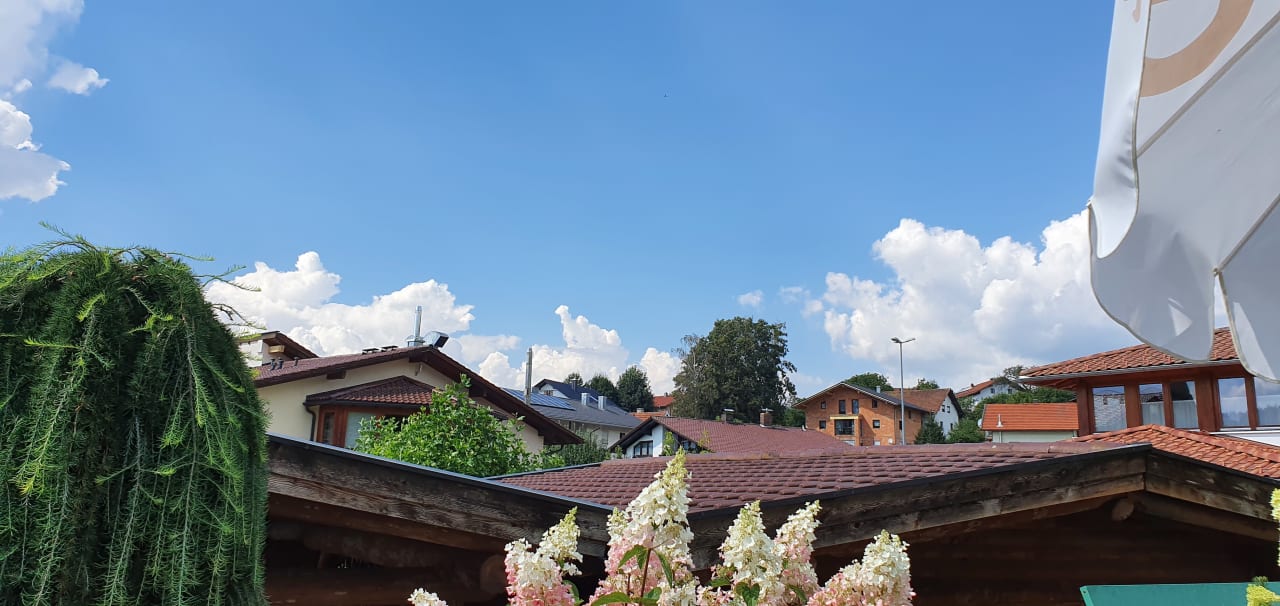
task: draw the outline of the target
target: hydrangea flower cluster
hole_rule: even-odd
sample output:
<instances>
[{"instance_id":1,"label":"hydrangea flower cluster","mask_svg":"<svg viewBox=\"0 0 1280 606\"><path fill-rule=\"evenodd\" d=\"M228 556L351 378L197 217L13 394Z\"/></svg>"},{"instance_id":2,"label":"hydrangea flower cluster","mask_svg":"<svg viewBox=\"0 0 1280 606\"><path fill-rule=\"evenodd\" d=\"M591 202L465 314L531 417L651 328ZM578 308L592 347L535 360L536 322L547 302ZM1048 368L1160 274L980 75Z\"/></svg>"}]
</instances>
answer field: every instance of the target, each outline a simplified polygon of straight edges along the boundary
<instances>
[{"instance_id":1,"label":"hydrangea flower cluster","mask_svg":"<svg viewBox=\"0 0 1280 606\"><path fill-rule=\"evenodd\" d=\"M505 564L509 595L512 606L577 606L578 601L573 586L563 580L565 575L578 575L579 571L575 563L581 561L581 555L577 550L579 530L575 522L576 512L574 507L564 519L545 533L536 550L531 550L531 546L523 539L517 539L506 546Z\"/></svg>"},{"instance_id":2,"label":"hydrangea flower cluster","mask_svg":"<svg viewBox=\"0 0 1280 606\"><path fill-rule=\"evenodd\" d=\"M608 522L610 537L605 579L598 587L590 602L623 596L656 595L659 606L688 606L693 604L696 594L696 581L692 574L692 559L688 545L694 536L688 527L687 473L684 452L676 454L664 469L655 475L655 481L648 486L622 511L615 510Z\"/></svg>"},{"instance_id":3,"label":"hydrangea flower cluster","mask_svg":"<svg viewBox=\"0 0 1280 606\"><path fill-rule=\"evenodd\" d=\"M772 540L766 534L758 500L742 508L721 548L722 563L713 568L711 585L702 588L693 574L689 542L694 538L688 526L687 468L682 450L624 510L615 510L608 520L610 538L605 577L587 603L593 606L612 604L643 604L649 606L909 606L913 596L906 542L884 531L865 550L863 560L841 570L821 588L811 562L819 506L816 501L791 515ZM506 564L509 596L515 606L579 606L575 588L564 580L564 575L578 575L577 529L574 510L545 534L536 550L521 538L507 546ZM413 606L446 606L436 595L418 588L409 599Z\"/></svg>"},{"instance_id":4,"label":"hydrangea flower cluster","mask_svg":"<svg viewBox=\"0 0 1280 606\"><path fill-rule=\"evenodd\" d=\"M914 595L909 582L909 562L906 552L907 543L883 530L874 542L865 547L863 560L847 566L830 579L827 584L810 599L808 606L909 606Z\"/></svg>"}]
</instances>

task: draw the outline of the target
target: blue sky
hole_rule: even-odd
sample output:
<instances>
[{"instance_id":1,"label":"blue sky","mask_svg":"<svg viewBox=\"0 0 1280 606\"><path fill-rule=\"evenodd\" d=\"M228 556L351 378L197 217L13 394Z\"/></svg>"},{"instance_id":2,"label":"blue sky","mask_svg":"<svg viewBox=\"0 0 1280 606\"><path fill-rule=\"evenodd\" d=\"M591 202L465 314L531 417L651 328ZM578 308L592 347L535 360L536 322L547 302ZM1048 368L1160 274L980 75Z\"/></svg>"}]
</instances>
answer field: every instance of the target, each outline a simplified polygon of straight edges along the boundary
<instances>
[{"instance_id":1,"label":"blue sky","mask_svg":"<svg viewBox=\"0 0 1280 606\"><path fill-rule=\"evenodd\" d=\"M618 372L654 348L645 367L654 375L673 369L668 353L685 333L706 333L715 319L742 314L787 323L802 393L863 370L897 373L897 353L888 335L916 336L907 351L908 377L929 376L961 386L1015 363L1045 362L1127 344L1130 338L1102 318L1087 290L1087 245L1079 216L1090 191L1112 3L850 3L846 2L450 3L88 3L81 11L42 12L33 1L17 0L13 10L37 16L18 42L0 45L0 99L28 118L41 153L71 164L55 194L0 199L0 241L17 246L48 239L41 220L110 244L139 243L217 257L205 270L258 263L256 300L220 292L263 320L331 353L409 333L414 296L429 299L428 325L476 337L455 353L503 382L516 375L525 347L540 346L534 374ZM69 63L97 70L98 81L79 94L49 84L52 74ZM294 271L300 255L311 251L308 271Z\"/></svg>"}]
</instances>

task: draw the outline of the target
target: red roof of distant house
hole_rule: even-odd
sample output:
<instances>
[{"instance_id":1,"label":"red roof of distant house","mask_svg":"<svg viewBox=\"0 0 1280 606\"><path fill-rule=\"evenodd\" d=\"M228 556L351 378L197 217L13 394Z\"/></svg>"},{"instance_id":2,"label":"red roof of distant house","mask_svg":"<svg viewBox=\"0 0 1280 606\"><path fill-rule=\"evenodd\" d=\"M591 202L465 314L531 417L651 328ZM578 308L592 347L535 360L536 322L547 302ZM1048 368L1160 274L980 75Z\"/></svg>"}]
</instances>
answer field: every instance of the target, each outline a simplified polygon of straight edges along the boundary
<instances>
[{"instance_id":1,"label":"red roof of distant house","mask_svg":"<svg viewBox=\"0 0 1280 606\"><path fill-rule=\"evenodd\" d=\"M987 380L980 383L973 385L969 388L960 391L955 394L957 398L961 398L974 396L981 392L982 390L992 386L994 384L994 380Z\"/></svg>"},{"instance_id":2,"label":"red roof of distant house","mask_svg":"<svg viewBox=\"0 0 1280 606\"><path fill-rule=\"evenodd\" d=\"M1073 403L993 403L985 405L982 427L984 431L1079 431L1077 405Z\"/></svg>"},{"instance_id":3,"label":"red roof of distant house","mask_svg":"<svg viewBox=\"0 0 1280 606\"><path fill-rule=\"evenodd\" d=\"M942 405L949 401L950 389L945 388L937 389L906 389L905 401L907 405L935 414L939 411ZM883 393L894 401L899 399L900 390L890 390Z\"/></svg>"},{"instance_id":4,"label":"red roof of distant house","mask_svg":"<svg viewBox=\"0 0 1280 606\"><path fill-rule=\"evenodd\" d=\"M643 421L647 420L652 417L658 416L658 417L667 415L666 411L649 412L641 411L630 413L635 417Z\"/></svg>"},{"instance_id":5,"label":"red roof of distant house","mask_svg":"<svg viewBox=\"0 0 1280 606\"><path fill-rule=\"evenodd\" d=\"M343 403L394 404L401 405L430 406L434 387L406 376L397 376L390 378L334 390L309 395L306 399L307 404L317 404L326 402Z\"/></svg>"},{"instance_id":6,"label":"red roof of distant house","mask_svg":"<svg viewBox=\"0 0 1280 606\"><path fill-rule=\"evenodd\" d=\"M755 424L744 424L666 416L653 416L619 440L618 444L625 446L637 440L651 430L649 423L656 423L711 452L723 454L753 454L846 451L854 447L825 433L775 425L767 427Z\"/></svg>"},{"instance_id":7,"label":"red roof of distant house","mask_svg":"<svg viewBox=\"0 0 1280 606\"><path fill-rule=\"evenodd\" d=\"M969 444L881 447L851 447L844 452L811 453L796 455L735 455L713 454L688 455L690 511L695 512L741 505L756 500L767 502L925 478L991 469L1081 454L1115 447L1057 442L1040 444ZM666 466L669 456L606 461L596 466L571 468L496 478L504 483L618 507L625 506Z\"/></svg>"},{"instance_id":8,"label":"red roof of distant house","mask_svg":"<svg viewBox=\"0 0 1280 606\"><path fill-rule=\"evenodd\" d=\"M653 401L654 407L661 410L670 406L674 400L674 396L654 396Z\"/></svg>"},{"instance_id":9,"label":"red roof of distant house","mask_svg":"<svg viewBox=\"0 0 1280 606\"><path fill-rule=\"evenodd\" d=\"M1071 440L1077 442L1102 442L1118 444L1150 443L1155 449L1260 476L1280 479L1280 447L1234 437L1214 435L1156 425L1144 425L1116 431L1083 436Z\"/></svg>"},{"instance_id":10,"label":"red roof of distant house","mask_svg":"<svg viewBox=\"0 0 1280 606\"><path fill-rule=\"evenodd\" d=\"M1191 364L1159 351L1148 345L1143 344L1072 359L1036 367L1025 371L1023 377L1031 382L1066 375L1109 372L1147 368ZM1214 334L1208 362L1221 362L1234 361L1238 359L1229 329L1220 327Z\"/></svg>"}]
</instances>

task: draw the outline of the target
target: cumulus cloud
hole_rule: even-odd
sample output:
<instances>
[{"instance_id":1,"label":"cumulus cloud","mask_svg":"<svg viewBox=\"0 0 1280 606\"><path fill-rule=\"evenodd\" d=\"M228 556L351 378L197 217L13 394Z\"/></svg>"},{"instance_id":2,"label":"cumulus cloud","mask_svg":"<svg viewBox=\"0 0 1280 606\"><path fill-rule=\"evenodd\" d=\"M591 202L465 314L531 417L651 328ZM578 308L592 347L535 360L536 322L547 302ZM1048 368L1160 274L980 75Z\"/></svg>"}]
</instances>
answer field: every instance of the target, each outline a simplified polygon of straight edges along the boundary
<instances>
[{"instance_id":1,"label":"cumulus cloud","mask_svg":"<svg viewBox=\"0 0 1280 606\"><path fill-rule=\"evenodd\" d=\"M251 271L235 278L232 284L213 282L207 289L208 299L229 305L259 326L280 331L321 355L352 353L367 347L404 344L414 325L416 306L423 306L423 331L436 330L452 334L443 351L501 386L523 387L525 358L520 337L509 335L484 335L469 333L475 318L472 305L459 303L447 285L433 280L412 283L390 293L373 297L368 303L352 305L332 301L340 292L341 276L327 269L316 251L299 255L292 269L277 270L259 261ZM582 315L572 315L568 307L562 304L554 312L560 323L563 345L534 344L534 377L559 379L574 371L588 377L600 372L615 380L630 364L630 355L617 331L599 326ZM656 394L669 391L681 362L670 354L649 347L636 364L646 371Z\"/></svg>"},{"instance_id":2,"label":"cumulus cloud","mask_svg":"<svg viewBox=\"0 0 1280 606\"><path fill-rule=\"evenodd\" d=\"M102 88L110 81L106 78L102 78L97 70L69 61L63 61L48 81L48 86L81 95L88 95L91 90Z\"/></svg>"},{"instance_id":3,"label":"cumulus cloud","mask_svg":"<svg viewBox=\"0 0 1280 606\"><path fill-rule=\"evenodd\" d=\"M560 379L575 371L585 377L602 374L615 381L629 365L630 353L624 346L617 331L603 328L582 315L573 316L568 306L560 305L554 312L560 322L564 345L533 345L533 376L535 381L543 378ZM638 363L634 364L645 371L655 394L668 393L673 388L673 377L679 372L680 360L670 354L651 347L646 349ZM514 387L523 386L526 363L525 354L519 355L515 361L504 352L492 352L480 364L479 373L498 384Z\"/></svg>"},{"instance_id":4,"label":"cumulus cloud","mask_svg":"<svg viewBox=\"0 0 1280 606\"><path fill-rule=\"evenodd\" d=\"M7 101L0 99L0 199L20 197L33 201L38 201L54 194L63 182L59 180L59 173L70 168L69 164L39 151L31 139L32 127L29 116Z\"/></svg>"},{"instance_id":5,"label":"cumulus cloud","mask_svg":"<svg viewBox=\"0 0 1280 606\"><path fill-rule=\"evenodd\" d=\"M44 72L49 62L48 42L59 28L77 22L83 8L81 0L8 0L0 3L0 199L21 197L35 202L53 195L62 184L58 177L59 173L70 168L67 163L39 151L31 138L32 130L30 116L9 102L32 86L30 78ZM105 83L94 70L68 62L62 67L75 66L83 70L78 81L85 91ZM92 78L86 78L87 73L92 71Z\"/></svg>"},{"instance_id":6,"label":"cumulus cloud","mask_svg":"<svg viewBox=\"0 0 1280 606\"><path fill-rule=\"evenodd\" d=\"M763 301L763 292L760 290L755 290L750 292L742 294L737 297L738 304L746 307L759 308Z\"/></svg>"},{"instance_id":7,"label":"cumulus cloud","mask_svg":"<svg viewBox=\"0 0 1280 606\"><path fill-rule=\"evenodd\" d=\"M811 292L807 289L799 286L792 286L788 287L782 287L779 291L779 297L784 303L800 305L803 317L808 317L812 316L823 311L823 305L821 301L813 297Z\"/></svg>"},{"instance_id":8,"label":"cumulus cloud","mask_svg":"<svg viewBox=\"0 0 1280 606\"><path fill-rule=\"evenodd\" d=\"M252 271L236 278L233 283L253 290L222 283L212 283L207 290L211 300L229 304L250 320L269 329L281 331L320 354L352 353L366 347L396 344L403 345L413 330L416 306L423 306L423 330L437 330L448 333L467 330L473 318L471 305L459 305L447 285L432 280L412 283L388 294L374 296L368 304L354 305L331 302L332 298L339 293L340 276L327 270L316 252L306 252L299 256L292 270L280 271L258 262Z\"/></svg>"},{"instance_id":9,"label":"cumulus cloud","mask_svg":"<svg viewBox=\"0 0 1280 606\"><path fill-rule=\"evenodd\" d=\"M906 346L908 383L915 377L930 377L945 384L964 385L996 375L1003 368L1017 364L1031 365L1131 343L1127 333L1104 315L1093 297L1089 280L1089 250L1086 213L1053 222L1042 231L1040 247L1003 237L987 245L963 231L931 227L907 218L872 246L877 257L893 271L897 279L885 284L834 271L826 275L826 289L819 304L832 348L853 358L877 363L881 371L896 370L898 350L889 340L895 336L917 339ZM808 309L810 299L798 297Z\"/></svg>"}]
</instances>

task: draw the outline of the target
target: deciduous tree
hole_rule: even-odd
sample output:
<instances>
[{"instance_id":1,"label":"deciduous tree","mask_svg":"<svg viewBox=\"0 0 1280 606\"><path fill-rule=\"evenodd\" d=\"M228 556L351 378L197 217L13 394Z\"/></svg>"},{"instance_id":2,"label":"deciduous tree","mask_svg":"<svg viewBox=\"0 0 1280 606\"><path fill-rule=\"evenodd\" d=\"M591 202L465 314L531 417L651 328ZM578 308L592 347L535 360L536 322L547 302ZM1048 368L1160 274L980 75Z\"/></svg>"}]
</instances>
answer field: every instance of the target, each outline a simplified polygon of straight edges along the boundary
<instances>
[{"instance_id":1,"label":"deciduous tree","mask_svg":"<svg viewBox=\"0 0 1280 606\"><path fill-rule=\"evenodd\" d=\"M564 378L563 383L565 383L575 387L582 387L585 383L581 375L576 372L571 372Z\"/></svg>"},{"instance_id":2,"label":"deciduous tree","mask_svg":"<svg viewBox=\"0 0 1280 606\"><path fill-rule=\"evenodd\" d=\"M620 404L626 411L633 411L637 409L648 411L654 411L654 397L646 374L640 367L632 366L623 372L619 379L617 388Z\"/></svg>"},{"instance_id":3,"label":"deciduous tree","mask_svg":"<svg viewBox=\"0 0 1280 606\"><path fill-rule=\"evenodd\" d=\"M682 369L675 379L673 414L704 419L715 418L724 408L734 408L736 418L755 421L763 407L779 411L794 400L796 391L787 374L795 371L794 365L785 359L788 349L785 324L743 317L716 320L711 331L704 337L689 335L684 338L684 348L677 351L682 359Z\"/></svg>"},{"instance_id":4,"label":"deciduous tree","mask_svg":"<svg viewBox=\"0 0 1280 606\"><path fill-rule=\"evenodd\" d=\"M585 385L598 393L604 396L613 403L618 404L621 397L618 387L606 376L602 374L596 374Z\"/></svg>"},{"instance_id":5,"label":"deciduous tree","mask_svg":"<svg viewBox=\"0 0 1280 606\"><path fill-rule=\"evenodd\" d=\"M529 452L519 435L522 425L517 421L502 421L496 418L488 408L477 404L468 396L469 381L464 376L462 381L433 392L430 406L405 418L367 419L363 421L354 449L370 454L469 475L482 477L530 471L545 466L538 456Z\"/></svg>"},{"instance_id":6,"label":"deciduous tree","mask_svg":"<svg viewBox=\"0 0 1280 606\"><path fill-rule=\"evenodd\" d=\"M844 382L864 387L871 390L879 388L885 391L889 391L893 389L892 385L886 377L879 373L869 372L854 375Z\"/></svg>"}]
</instances>

